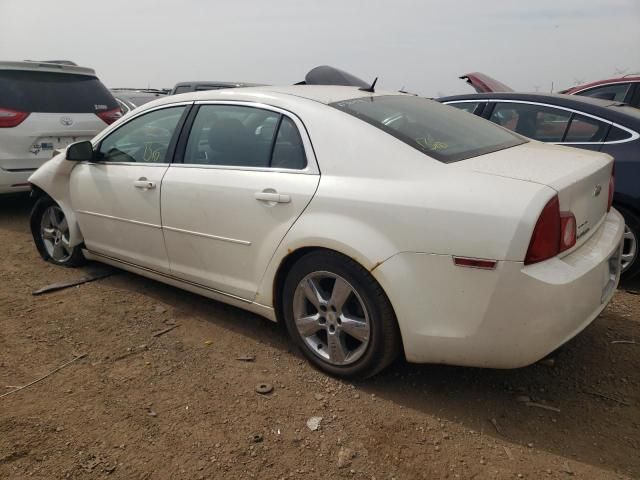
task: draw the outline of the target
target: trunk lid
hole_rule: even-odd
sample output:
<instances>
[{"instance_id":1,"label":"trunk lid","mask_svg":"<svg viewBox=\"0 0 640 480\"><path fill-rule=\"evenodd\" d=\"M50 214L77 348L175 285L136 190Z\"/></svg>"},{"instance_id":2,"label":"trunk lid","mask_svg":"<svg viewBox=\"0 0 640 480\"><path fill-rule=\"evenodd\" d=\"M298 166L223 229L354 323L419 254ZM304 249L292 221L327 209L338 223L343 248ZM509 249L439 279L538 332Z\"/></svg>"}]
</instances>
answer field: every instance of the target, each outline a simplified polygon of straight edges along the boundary
<instances>
[{"instance_id":1,"label":"trunk lid","mask_svg":"<svg viewBox=\"0 0 640 480\"><path fill-rule=\"evenodd\" d=\"M480 72L473 72L461 76L458 78L465 80L470 85L479 93L504 92L513 92L513 89L499 81L494 79L491 77Z\"/></svg>"},{"instance_id":2,"label":"trunk lid","mask_svg":"<svg viewBox=\"0 0 640 480\"><path fill-rule=\"evenodd\" d=\"M577 246L588 239L607 213L609 181L613 165L613 159L609 155L568 147L544 144L533 141L519 146L455 163L450 167L467 169L481 173L516 179L548 186L558 192L561 211L567 211L575 214L577 227Z\"/></svg>"}]
</instances>

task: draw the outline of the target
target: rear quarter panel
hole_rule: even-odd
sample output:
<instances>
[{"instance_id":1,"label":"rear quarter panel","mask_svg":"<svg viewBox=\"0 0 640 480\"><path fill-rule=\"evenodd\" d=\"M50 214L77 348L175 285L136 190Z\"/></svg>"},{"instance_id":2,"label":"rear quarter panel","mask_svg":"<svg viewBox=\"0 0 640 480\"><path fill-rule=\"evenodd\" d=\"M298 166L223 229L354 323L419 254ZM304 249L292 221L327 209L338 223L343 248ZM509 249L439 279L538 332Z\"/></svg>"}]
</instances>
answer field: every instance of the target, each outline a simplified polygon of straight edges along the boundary
<instances>
[{"instance_id":1,"label":"rear quarter panel","mask_svg":"<svg viewBox=\"0 0 640 480\"><path fill-rule=\"evenodd\" d=\"M308 130L317 157L321 175L319 187L310 204L279 245L261 283L258 298L262 303L272 298L273 282L277 271L284 258L299 248L316 247L332 249L351 257L370 271L398 252L418 252L506 260L523 260L538 214L555 191L539 184L462 170L436 161L378 129L331 107L320 106L312 108L296 110Z\"/></svg>"}]
</instances>

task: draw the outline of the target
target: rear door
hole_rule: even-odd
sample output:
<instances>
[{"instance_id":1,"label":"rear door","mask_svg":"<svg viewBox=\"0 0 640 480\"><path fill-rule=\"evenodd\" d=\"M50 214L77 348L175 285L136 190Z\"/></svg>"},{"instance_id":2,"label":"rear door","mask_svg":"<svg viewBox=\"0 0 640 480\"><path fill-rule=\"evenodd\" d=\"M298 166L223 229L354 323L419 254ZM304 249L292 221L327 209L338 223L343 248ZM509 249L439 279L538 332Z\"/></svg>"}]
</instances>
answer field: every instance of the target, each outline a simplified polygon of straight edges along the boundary
<instances>
[{"instance_id":1,"label":"rear door","mask_svg":"<svg viewBox=\"0 0 640 480\"><path fill-rule=\"evenodd\" d=\"M211 289L245 299L253 299L268 263L280 242L314 195L319 181L319 173L310 143L300 120L287 112L264 105L217 103L200 104L190 130L181 137L176 155L183 162L170 165L162 184L162 222L172 274Z\"/></svg>"},{"instance_id":2,"label":"rear door","mask_svg":"<svg viewBox=\"0 0 640 480\"><path fill-rule=\"evenodd\" d=\"M162 180L169 166L180 126L188 105L178 105L158 108L134 117L106 136L96 147L96 162L79 163L73 170L70 179L71 204L77 215L86 246L90 251L136 265L165 273L169 271L168 260L161 225L160 200Z\"/></svg>"},{"instance_id":3,"label":"rear door","mask_svg":"<svg viewBox=\"0 0 640 480\"><path fill-rule=\"evenodd\" d=\"M25 171L34 170L51 157L54 150L63 148L76 141L89 140L121 115L120 109L114 98L95 76L71 73L62 73L33 70L0 70L0 118L25 118L19 123L10 127L0 128L0 168L10 171Z\"/></svg>"}]
</instances>

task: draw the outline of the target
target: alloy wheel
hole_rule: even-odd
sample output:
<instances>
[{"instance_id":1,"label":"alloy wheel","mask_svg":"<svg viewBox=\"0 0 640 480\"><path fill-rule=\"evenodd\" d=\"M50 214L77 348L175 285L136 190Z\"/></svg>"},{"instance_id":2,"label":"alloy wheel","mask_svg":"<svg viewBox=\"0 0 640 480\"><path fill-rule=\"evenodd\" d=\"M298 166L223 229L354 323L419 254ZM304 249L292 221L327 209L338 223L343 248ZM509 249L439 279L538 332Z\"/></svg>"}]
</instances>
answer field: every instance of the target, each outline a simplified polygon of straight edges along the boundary
<instances>
[{"instance_id":1,"label":"alloy wheel","mask_svg":"<svg viewBox=\"0 0 640 480\"><path fill-rule=\"evenodd\" d=\"M69 238L69 229L67 220L62 210L57 205L52 205L45 209L42 215L40 233L43 243L48 254L54 261L62 263L68 260L73 254L73 249L70 245Z\"/></svg>"},{"instance_id":2,"label":"alloy wheel","mask_svg":"<svg viewBox=\"0 0 640 480\"><path fill-rule=\"evenodd\" d=\"M625 224L625 228L623 238L623 246L621 258L621 271L624 273L632 265L636 258L637 254L637 248L638 244L636 236L632 230Z\"/></svg>"},{"instance_id":3,"label":"alloy wheel","mask_svg":"<svg viewBox=\"0 0 640 480\"><path fill-rule=\"evenodd\" d=\"M300 281L295 291L293 301L293 315L296 328L307 347L323 360L333 365L344 366L356 362L366 351L370 338L370 323L369 314L359 294L350 283L340 276L330 272L323 271L310 273Z\"/></svg>"}]
</instances>

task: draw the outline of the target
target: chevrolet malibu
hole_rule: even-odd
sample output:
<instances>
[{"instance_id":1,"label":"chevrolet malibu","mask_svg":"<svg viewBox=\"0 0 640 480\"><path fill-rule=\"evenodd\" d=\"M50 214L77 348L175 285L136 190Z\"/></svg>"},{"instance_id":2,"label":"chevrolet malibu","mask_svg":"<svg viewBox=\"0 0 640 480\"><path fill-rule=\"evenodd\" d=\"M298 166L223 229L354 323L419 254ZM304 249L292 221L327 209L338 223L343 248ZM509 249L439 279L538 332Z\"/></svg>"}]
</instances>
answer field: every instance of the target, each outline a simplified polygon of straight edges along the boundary
<instances>
[{"instance_id":1,"label":"chevrolet malibu","mask_svg":"<svg viewBox=\"0 0 640 480\"><path fill-rule=\"evenodd\" d=\"M284 322L292 339L309 361L329 374L346 377L367 377L379 372L401 353L408 361L511 369L534 363L575 336L599 315L611 298L619 280L621 243L624 220L611 206L613 190L612 161L609 155L539 143L456 109L406 94L375 92L370 88L301 85L289 87L262 87L192 93L157 99L111 125L91 141L74 143L29 177L36 200L30 224L38 252L44 259L61 266L77 266L87 260L99 261Z\"/></svg>"}]
</instances>

